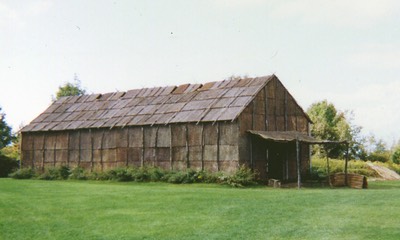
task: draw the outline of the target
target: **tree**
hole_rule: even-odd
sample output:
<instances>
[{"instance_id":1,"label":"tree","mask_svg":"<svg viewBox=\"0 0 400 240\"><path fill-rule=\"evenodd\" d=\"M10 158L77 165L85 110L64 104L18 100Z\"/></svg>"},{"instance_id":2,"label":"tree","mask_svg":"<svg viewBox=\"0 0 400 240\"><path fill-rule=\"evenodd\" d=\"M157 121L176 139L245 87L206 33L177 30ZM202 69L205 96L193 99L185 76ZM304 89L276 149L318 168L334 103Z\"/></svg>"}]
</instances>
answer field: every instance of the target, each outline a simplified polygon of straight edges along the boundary
<instances>
[{"instance_id":1,"label":"tree","mask_svg":"<svg viewBox=\"0 0 400 240\"><path fill-rule=\"evenodd\" d=\"M0 106L0 177L7 177L9 173L10 173L18 167L18 162L14 159L4 155L3 152L4 148L10 144L14 138L12 132L12 128L6 123L5 119L5 115L6 114L2 113L2 110Z\"/></svg>"},{"instance_id":2,"label":"tree","mask_svg":"<svg viewBox=\"0 0 400 240\"><path fill-rule=\"evenodd\" d=\"M2 110L0 106L0 150L9 144L10 144L13 139L12 128L6 123L5 118L5 113L2 113Z\"/></svg>"},{"instance_id":3,"label":"tree","mask_svg":"<svg viewBox=\"0 0 400 240\"><path fill-rule=\"evenodd\" d=\"M80 79L78 78L77 74L74 74L74 83L72 83L68 82L61 86L59 86L59 88L56 94L56 96L55 100L57 100L62 97L67 96L80 96L86 94L86 90L83 88L82 88Z\"/></svg>"},{"instance_id":4,"label":"tree","mask_svg":"<svg viewBox=\"0 0 400 240\"><path fill-rule=\"evenodd\" d=\"M393 163L400 164L400 145L397 145L394 149L392 154L391 156L391 160Z\"/></svg>"},{"instance_id":5,"label":"tree","mask_svg":"<svg viewBox=\"0 0 400 240\"><path fill-rule=\"evenodd\" d=\"M328 103L326 99L315 103L310 106L307 112L314 124L311 125L311 133L315 138L323 140L339 141L346 140L349 142L349 153L351 158L357 158L364 153L362 141L364 140L360 137L361 127L352 124L353 114L352 112L344 112L338 111L332 103ZM335 158L339 158L344 156L347 150L345 145L333 145L329 146L325 146L324 149L320 146L313 146L313 153L322 156L326 156L326 149L329 153L328 157Z\"/></svg>"}]
</instances>

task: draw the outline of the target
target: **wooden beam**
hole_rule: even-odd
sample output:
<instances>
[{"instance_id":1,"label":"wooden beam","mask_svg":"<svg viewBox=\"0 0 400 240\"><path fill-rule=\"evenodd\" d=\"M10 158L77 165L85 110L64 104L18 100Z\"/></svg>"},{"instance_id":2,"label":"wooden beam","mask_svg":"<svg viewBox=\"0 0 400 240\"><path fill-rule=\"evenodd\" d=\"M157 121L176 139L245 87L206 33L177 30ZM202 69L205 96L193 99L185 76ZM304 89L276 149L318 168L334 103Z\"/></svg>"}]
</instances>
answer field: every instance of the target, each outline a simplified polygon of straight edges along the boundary
<instances>
[{"instance_id":1,"label":"wooden beam","mask_svg":"<svg viewBox=\"0 0 400 240\"><path fill-rule=\"evenodd\" d=\"M299 190L301 187L301 173L300 156L300 151L299 147L300 147L299 139L296 139L296 151L297 173L297 186Z\"/></svg>"},{"instance_id":2,"label":"wooden beam","mask_svg":"<svg viewBox=\"0 0 400 240\"><path fill-rule=\"evenodd\" d=\"M205 147L204 132L204 123L202 123L201 134L201 168L203 172L204 169L204 151Z\"/></svg>"},{"instance_id":3,"label":"wooden beam","mask_svg":"<svg viewBox=\"0 0 400 240\"><path fill-rule=\"evenodd\" d=\"M188 169L190 168L189 155L189 137L188 128L188 124L185 124L185 141L186 157L186 168Z\"/></svg>"},{"instance_id":4,"label":"wooden beam","mask_svg":"<svg viewBox=\"0 0 400 240\"><path fill-rule=\"evenodd\" d=\"M172 153L173 155L172 140L172 129L171 124L169 124L170 138L170 143L169 156L170 154L169 158L170 156L169 162L170 160L170 169L172 172L173 168L173 160Z\"/></svg>"},{"instance_id":5,"label":"wooden beam","mask_svg":"<svg viewBox=\"0 0 400 240\"><path fill-rule=\"evenodd\" d=\"M102 134L100 146L100 155L101 171L105 170L104 169L103 158L103 145L105 133L104 129L102 132Z\"/></svg>"},{"instance_id":6,"label":"wooden beam","mask_svg":"<svg viewBox=\"0 0 400 240\"><path fill-rule=\"evenodd\" d=\"M126 140L127 138L126 151L126 167L130 166L129 165L129 150L130 134L130 127L128 127L127 130L127 136Z\"/></svg>"},{"instance_id":7,"label":"wooden beam","mask_svg":"<svg viewBox=\"0 0 400 240\"><path fill-rule=\"evenodd\" d=\"M43 147L42 157L41 170L44 171L45 158L46 154L45 156L46 152L46 146L45 148L46 139L46 134L43 134L43 138L42 149Z\"/></svg>"},{"instance_id":8,"label":"wooden beam","mask_svg":"<svg viewBox=\"0 0 400 240\"><path fill-rule=\"evenodd\" d=\"M346 150L345 165L345 186L348 186L348 168L349 152L349 145L350 144L346 143Z\"/></svg>"},{"instance_id":9,"label":"wooden beam","mask_svg":"<svg viewBox=\"0 0 400 240\"><path fill-rule=\"evenodd\" d=\"M141 127L142 135L142 152L141 156L142 154L141 159L141 167L144 167L145 150L145 140L144 127Z\"/></svg>"},{"instance_id":10,"label":"wooden beam","mask_svg":"<svg viewBox=\"0 0 400 240\"><path fill-rule=\"evenodd\" d=\"M76 166L80 166L81 158L81 130L79 130L78 133L78 165Z\"/></svg>"},{"instance_id":11,"label":"wooden beam","mask_svg":"<svg viewBox=\"0 0 400 240\"><path fill-rule=\"evenodd\" d=\"M220 122L217 122L217 170L220 171Z\"/></svg>"},{"instance_id":12,"label":"wooden beam","mask_svg":"<svg viewBox=\"0 0 400 240\"><path fill-rule=\"evenodd\" d=\"M91 145L91 160L90 158L91 164L91 172L93 172L94 168L94 142L93 135L91 129L89 129L90 140L91 142L90 141Z\"/></svg>"}]
</instances>

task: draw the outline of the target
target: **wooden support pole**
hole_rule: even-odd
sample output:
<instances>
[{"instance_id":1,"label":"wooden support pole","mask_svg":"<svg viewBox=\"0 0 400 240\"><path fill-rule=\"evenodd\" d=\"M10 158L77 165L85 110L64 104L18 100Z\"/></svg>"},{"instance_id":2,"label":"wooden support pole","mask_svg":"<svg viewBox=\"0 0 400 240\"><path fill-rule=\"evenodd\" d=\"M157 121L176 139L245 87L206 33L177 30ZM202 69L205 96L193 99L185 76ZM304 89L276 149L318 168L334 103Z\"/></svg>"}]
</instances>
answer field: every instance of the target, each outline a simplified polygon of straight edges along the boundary
<instances>
[{"instance_id":1,"label":"wooden support pole","mask_svg":"<svg viewBox=\"0 0 400 240\"><path fill-rule=\"evenodd\" d=\"M297 137L296 142L296 151L297 173L297 186L299 190L301 187L301 173L300 156L300 147L299 140Z\"/></svg>"},{"instance_id":2,"label":"wooden support pole","mask_svg":"<svg viewBox=\"0 0 400 240\"><path fill-rule=\"evenodd\" d=\"M80 166L81 158L81 130L79 130L78 133L78 162L77 166L79 167Z\"/></svg>"},{"instance_id":3,"label":"wooden support pole","mask_svg":"<svg viewBox=\"0 0 400 240\"><path fill-rule=\"evenodd\" d=\"M44 171L45 160L46 152L46 145L45 147L46 139L46 134L43 135L43 139L42 150L43 148L42 156L41 171Z\"/></svg>"},{"instance_id":4,"label":"wooden support pole","mask_svg":"<svg viewBox=\"0 0 400 240\"><path fill-rule=\"evenodd\" d=\"M142 134L142 150L141 163L141 167L144 167L145 150L145 140L144 127L141 128Z\"/></svg>"},{"instance_id":5,"label":"wooden support pole","mask_svg":"<svg viewBox=\"0 0 400 240\"><path fill-rule=\"evenodd\" d=\"M56 134L55 140L53 144L53 165L55 168L56 164L57 158L56 154L57 156L56 151L57 136Z\"/></svg>"},{"instance_id":6,"label":"wooden support pole","mask_svg":"<svg viewBox=\"0 0 400 240\"><path fill-rule=\"evenodd\" d=\"M155 148L153 154L153 167L155 167L158 161L158 137L159 127L158 125L156 129L155 140Z\"/></svg>"},{"instance_id":7,"label":"wooden support pole","mask_svg":"<svg viewBox=\"0 0 400 240\"><path fill-rule=\"evenodd\" d=\"M204 132L204 123L202 123L201 134L201 168L203 172L204 169L204 151L205 147Z\"/></svg>"},{"instance_id":8,"label":"wooden support pole","mask_svg":"<svg viewBox=\"0 0 400 240\"><path fill-rule=\"evenodd\" d=\"M91 172L93 172L94 168L94 141L91 129L89 129L90 140L91 148L91 160L90 158L91 164Z\"/></svg>"},{"instance_id":9,"label":"wooden support pole","mask_svg":"<svg viewBox=\"0 0 400 240\"><path fill-rule=\"evenodd\" d=\"M284 100L284 130L287 131L288 131L288 105L287 107L288 103L287 96L287 92L285 89Z\"/></svg>"},{"instance_id":10,"label":"wooden support pole","mask_svg":"<svg viewBox=\"0 0 400 240\"><path fill-rule=\"evenodd\" d=\"M34 169L35 165L35 155L34 142L34 138L32 135L30 136L32 140L31 147L32 156L31 163L31 168Z\"/></svg>"},{"instance_id":11,"label":"wooden support pole","mask_svg":"<svg viewBox=\"0 0 400 240\"><path fill-rule=\"evenodd\" d=\"M190 168L189 155L189 137L188 124L185 124L185 141L186 157L186 168L188 169Z\"/></svg>"},{"instance_id":12,"label":"wooden support pole","mask_svg":"<svg viewBox=\"0 0 400 240\"><path fill-rule=\"evenodd\" d=\"M70 132L67 132L67 165L69 168L70 164Z\"/></svg>"},{"instance_id":13,"label":"wooden support pole","mask_svg":"<svg viewBox=\"0 0 400 240\"><path fill-rule=\"evenodd\" d=\"M217 126L217 170L220 171L220 124L218 121Z\"/></svg>"},{"instance_id":14,"label":"wooden support pole","mask_svg":"<svg viewBox=\"0 0 400 240\"><path fill-rule=\"evenodd\" d=\"M130 166L129 165L129 150L130 134L130 127L128 127L127 130L127 136L126 140L127 138L126 151L126 167Z\"/></svg>"},{"instance_id":15,"label":"wooden support pole","mask_svg":"<svg viewBox=\"0 0 400 240\"><path fill-rule=\"evenodd\" d=\"M349 145L346 141L346 150L345 165L345 186L348 186L348 168L349 152Z\"/></svg>"},{"instance_id":16,"label":"wooden support pole","mask_svg":"<svg viewBox=\"0 0 400 240\"><path fill-rule=\"evenodd\" d=\"M173 155L172 140L172 129L171 125L169 125L170 139L169 157L170 165L170 169L172 172L173 168L173 158L172 153Z\"/></svg>"},{"instance_id":17,"label":"wooden support pole","mask_svg":"<svg viewBox=\"0 0 400 240\"><path fill-rule=\"evenodd\" d=\"M264 108L265 120L264 118L265 122L265 129L263 130L268 131L268 105L267 90L267 86L265 86L264 89L264 106L265 104Z\"/></svg>"},{"instance_id":18,"label":"wooden support pole","mask_svg":"<svg viewBox=\"0 0 400 240\"><path fill-rule=\"evenodd\" d=\"M104 169L103 154L103 147L105 132L103 129L102 134L100 148L100 155L101 171L105 170Z\"/></svg>"},{"instance_id":19,"label":"wooden support pole","mask_svg":"<svg viewBox=\"0 0 400 240\"><path fill-rule=\"evenodd\" d=\"M329 186L332 187L332 185L330 175L330 169L328 151L327 147L325 146L326 157L327 165L327 174Z\"/></svg>"}]
</instances>

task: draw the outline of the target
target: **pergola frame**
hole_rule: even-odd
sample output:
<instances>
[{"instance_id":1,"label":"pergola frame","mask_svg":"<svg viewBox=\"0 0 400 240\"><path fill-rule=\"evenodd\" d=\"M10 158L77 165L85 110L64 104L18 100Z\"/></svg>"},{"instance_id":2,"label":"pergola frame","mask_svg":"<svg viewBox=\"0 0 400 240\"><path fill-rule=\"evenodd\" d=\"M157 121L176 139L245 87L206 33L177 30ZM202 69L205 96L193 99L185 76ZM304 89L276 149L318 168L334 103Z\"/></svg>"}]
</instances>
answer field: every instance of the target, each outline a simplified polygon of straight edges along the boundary
<instances>
[{"instance_id":1,"label":"pergola frame","mask_svg":"<svg viewBox=\"0 0 400 240\"><path fill-rule=\"evenodd\" d=\"M346 144L345 173L345 185L348 185L347 173L349 153L349 145L348 141L340 141L320 140L312 137L300 132L294 131L257 131L249 130L248 132L252 135L257 136L265 140L283 143L295 142L296 146L296 157L297 179L297 186L300 190L301 186L301 180L300 157L300 143L305 143L311 145L319 144L322 145L329 145ZM329 159L327 155L328 161L328 176L329 174Z\"/></svg>"}]
</instances>

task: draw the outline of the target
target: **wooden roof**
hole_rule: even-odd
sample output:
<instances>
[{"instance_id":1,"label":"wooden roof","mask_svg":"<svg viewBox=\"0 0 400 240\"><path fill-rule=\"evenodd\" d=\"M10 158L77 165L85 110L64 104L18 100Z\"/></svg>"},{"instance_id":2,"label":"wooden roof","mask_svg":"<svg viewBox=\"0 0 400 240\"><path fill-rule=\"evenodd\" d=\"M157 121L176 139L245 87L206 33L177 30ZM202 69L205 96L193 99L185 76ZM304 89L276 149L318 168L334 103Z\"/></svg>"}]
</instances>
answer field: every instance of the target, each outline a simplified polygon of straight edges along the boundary
<instances>
[{"instance_id":1,"label":"wooden roof","mask_svg":"<svg viewBox=\"0 0 400 240\"><path fill-rule=\"evenodd\" d=\"M276 76L272 75L263 77L229 80L199 84L186 84L178 86L173 86L137 89L124 92L118 92L77 96L63 97L56 101L39 116L21 130L22 132L35 131L56 131L91 128L107 128L131 126L192 122L234 121L245 108L254 98L261 89Z\"/></svg>"}]
</instances>

